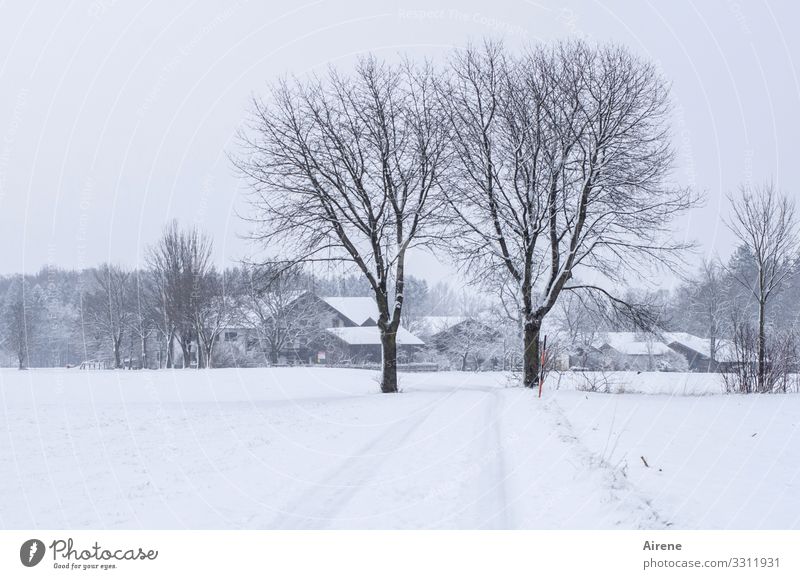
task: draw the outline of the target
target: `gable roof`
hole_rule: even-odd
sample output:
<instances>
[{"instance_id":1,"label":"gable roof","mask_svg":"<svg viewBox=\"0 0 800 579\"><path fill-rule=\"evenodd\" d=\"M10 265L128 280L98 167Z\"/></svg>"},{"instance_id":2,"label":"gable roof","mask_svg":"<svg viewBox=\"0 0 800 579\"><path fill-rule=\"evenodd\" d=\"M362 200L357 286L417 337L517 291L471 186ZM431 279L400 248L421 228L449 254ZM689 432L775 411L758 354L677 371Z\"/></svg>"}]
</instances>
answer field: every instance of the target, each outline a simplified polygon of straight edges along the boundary
<instances>
[{"instance_id":1,"label":"gable roof","mask_svg":"<svg viewBox=\"0 0 800 579\"><path fill-rule=\"evenodd\" d=\"M690 349L707 358L711 359L711 340L707 338L703 338L684 332L670 332L663 335L668 344L678 344ZM716 350L714 358L719 362L724 361L732 361L735 359L732 345L729 340L721 339L717 339L716 344Z\"/></svg>"},{"instance_id":2,"label":"gable roof","mask_svg":"<svg viewBox=\"0 0 800 579\"><path fill-rule=\"evenodd\" d=\"M605 332L600 334L594 345L599 348L607 345L622 354L635 356L640 355L662 355L670 353L672 350L663 342L652 336L649 339L636 332Z\"/></svg>"},{"instance_id":3,"label":"gable roof","mask_svg":"<svg viewBox=\"0 0 800 579\"><path fill-rule=\"evenodd\" d=\"M669 332L664 334L665 341L669 344L679 344L700 354L710 359L710 340L703 338L684 332Z\"/></svg>"},{"instance_id":4,"label":"gable roof","mask_svg":"<svg viewBox=\"0 0 800 579\"><path fill-rule=\"evenodd\" d=\"M417 322L419 332L434 335L450 329L466 320L468 318L461 316L422 316Z\"/></svg>"},{"instance_id":5,"label":"gable roof","mask_svg":"<svg viewBox=\"0 0 800 579\"><path fill-rule=\"evenodd\" d=\"M361 326L368 322L376 324L379 316L377 305L374 299L370 297L321 297L322 300L358 326Z\"/></svg>"},{"instance_id":6,"label":"gable roof","mask_svg":"<svg viewBox=\"0 0 800 579\"><path fill-rule=\"evenodd\" d=\"M360 326L358 327L347 327L327 328L326 331L334 335L349 345L381 345L380 332L377 326ZM397 345L424 345L424 342L415 336L405 328L399 327L397 331Z\"/></svg>"}]
</instances>

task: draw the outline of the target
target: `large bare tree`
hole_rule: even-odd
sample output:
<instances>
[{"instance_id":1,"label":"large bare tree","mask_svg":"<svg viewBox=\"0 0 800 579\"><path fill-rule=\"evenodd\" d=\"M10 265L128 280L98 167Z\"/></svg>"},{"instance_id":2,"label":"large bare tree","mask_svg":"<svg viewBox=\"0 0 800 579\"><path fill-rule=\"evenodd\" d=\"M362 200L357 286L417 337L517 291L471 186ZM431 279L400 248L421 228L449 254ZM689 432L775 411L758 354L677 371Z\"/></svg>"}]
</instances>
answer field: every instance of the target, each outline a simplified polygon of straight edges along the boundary
<instances>
[{"instance_id":1,"label":"large bare tree","mask_svg":"<svg viewBox=\"0 0 800 579\"><path fill-rule=\"evenodd\" d=\"M747 250L755 265L755 269L752 275L743 274L740 270L730 270L733 277L750 293L757 303L758 312L756 385L759 392L768 390L767 380L769 372L767 366L766 343L767 308L771 299L788 279L797 272L800 258L800 238L793 199L779 193L772 182L761 186L747 186L740 189L738 196L729 196L733 213L726 224Z\"/></svg>"},{"instance_id":2,"label":"large bare tree","mask_svg":"<svg viewBox=\"0 0 800 579\"><path fill-rule=\"evenodd\" d=\"M446 132L435 91L433 67L426 64L418 66L408 61L395 65L364 56L350 73L341 73L331 69L322 77L278 82L272 89L270 101L255 101L252 125L241 135L247 156L236 163L251 185L255 237L287 264L314 261L341 261L353 265L368 282L377 303L382 350L382 392L397 392L396 337L404 301L406 256L413 246L428 243L431 222L440 207L437 178L445 156Z\"/></svg>"},{"instance_id":3,"label":"large bare tree","mask_svg":"<svg viewBox=\"0 0 800 579\"><path fill-rule=\"evenodd\" d=\"M540 358L539 347L541 324L564 292L583 292L601 296L620 311L635 309L612 289L654 262L673 266L685 244L670 240L670 221L695 203L692 193L667 184L673 156L668 135L668 87L653 65L616 46L593 46L580 42L562 42L533 48L520 57L508 54L501 44L487 43L458 52L452 59L453 77L442 84L441 101L447 107L455 159L445 189L455 219L446 242L466 272L482 283L489 281L497 285L509 312L517 317L523 332L523 384L532 388L538 383ZM579 273L582 280L604 280L593 283L575 281Z\"/></svg>"}]
</instances>

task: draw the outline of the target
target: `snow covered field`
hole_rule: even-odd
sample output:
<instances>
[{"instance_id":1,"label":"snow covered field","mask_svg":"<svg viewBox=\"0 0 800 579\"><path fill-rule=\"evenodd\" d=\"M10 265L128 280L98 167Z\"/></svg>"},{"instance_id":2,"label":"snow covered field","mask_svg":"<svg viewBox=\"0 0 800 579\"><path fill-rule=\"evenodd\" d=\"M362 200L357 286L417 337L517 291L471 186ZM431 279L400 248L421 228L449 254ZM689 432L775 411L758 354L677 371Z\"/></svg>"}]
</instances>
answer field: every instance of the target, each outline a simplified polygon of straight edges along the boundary
<instances>
[{"instance_id":1,"label":"snow covered field","mask_svg":"<svg viewBox=\"0 0 800 579\"><path fill-rule=\"evenodd\" d=\"M800 528L800 395L723 395L718 376L690 374L616 374L609 394L576 391L577 376L550 377L542 401L521 388L510 388L508 376L498 373L439 373L402 375L400 395L379 395L374 372L364 370L283 368L275 369L137 372L61 370L0 371L0 528L672 528Z\"/></svg>"}]
</instances>

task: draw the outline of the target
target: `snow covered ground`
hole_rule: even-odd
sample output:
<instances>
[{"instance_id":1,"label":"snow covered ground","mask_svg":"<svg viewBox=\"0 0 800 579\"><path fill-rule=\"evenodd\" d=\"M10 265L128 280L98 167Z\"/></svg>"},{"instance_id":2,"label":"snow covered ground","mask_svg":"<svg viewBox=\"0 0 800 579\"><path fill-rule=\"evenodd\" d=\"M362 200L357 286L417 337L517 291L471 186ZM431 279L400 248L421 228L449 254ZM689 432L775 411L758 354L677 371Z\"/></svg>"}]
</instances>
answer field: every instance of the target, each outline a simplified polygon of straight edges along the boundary
<instances>
[{"instance_id":1,"label":"snow covered ground","mask_svg":"<svg viewBox=\"0 0 800 579\"><path fill-rule=\"evenodd\" d=\"M402 375L400 395L379 395L375 373L368 370L281 368L275 369L140 372L60 370L0 371L0 527L7 528L638 528L800 528L800 395L723 395L718 376L690 374L614 374L610 394L575 390L582 378L568 374L549 378L542 401L530 391L511 387L508 376L498 373L439 373Z\"/></svg>"}]
</instances>

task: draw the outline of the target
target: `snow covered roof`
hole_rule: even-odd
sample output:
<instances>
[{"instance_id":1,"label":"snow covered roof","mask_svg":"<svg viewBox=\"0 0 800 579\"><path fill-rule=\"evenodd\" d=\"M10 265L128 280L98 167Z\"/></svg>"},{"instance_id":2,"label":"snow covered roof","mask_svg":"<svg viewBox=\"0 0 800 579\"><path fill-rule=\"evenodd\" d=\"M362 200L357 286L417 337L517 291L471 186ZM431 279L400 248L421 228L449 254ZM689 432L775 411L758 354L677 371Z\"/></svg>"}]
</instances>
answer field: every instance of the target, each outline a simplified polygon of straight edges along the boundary
<instances>
[{"instance_id":1,"label":"snow covered roof","mask_svg":"<svg viewBox=\"0 0 800 579\"><path fill-rule=\"evenodd\" d=\"M670 353L671 349L666 344L659 340L654 336L650 336L635 332L604 332L599 335L594 345L599 348L606 345L623 354L628 355L664 355Z\"/></svg>"},{"instance_id":2,"label":"snow covered roof","mask_svg":"<svg viewBox=\"0 0 800 579\"><path fill-rule=\"evenodd\" d=\"M418 331L422 333L433 335L443 331L445 331L468 319L462 316L422 316L417 322Z\"/></svg>"},{"instance_id":3,"label":"snow covered roof","mask_svg":"<svg viewBox=\"0 0 800 579\"><path fill-rule=\"evenodd\" d=\"M708 358L711 358L711 341L707 338L703 338L684 332L669 332L664 335L666 341L671 344L676 343L680 344ZM732 345L728 340L718 339L716 342L716 350L714 358L719 362L732 361L735 359Z\"/></svg>"},{"instance_id":4,"label":"snow covered roof","mask_svg":"<svg viewBox=\"0 0 800 579\"><path fill-rule=\"evenodd\" d=\"M374 299L370 297L320 297L323 301L343 315L359 326L363 326L366 322L377 323L379 317L377 305Z\"/></svg>"},{"instance_id":5,"label":"snow covered roof","mask_svg":"<svg viewBox=\"0 0 800 579\"><path fill-rule=\"evenodd\" d=\"M345 327L327 328L326 331L336 336L349 345L381 345L380 334L377 326ZM397 332L397 345L424 345L424 342L404 328L400 327Z\"/></svg>"},{"instance_id":6,"label":"snow covered roof","mask_svg":"<svg viewBox=\"0 0 800 579\"><path fill-rule=\"evenodd\" d=\"M711 348L709 339L703 338L684 332L669 332L664 334L664 337L667 343L677 343L686 347L710 359L710 354Z\"/></svg>"}]
</instances>

